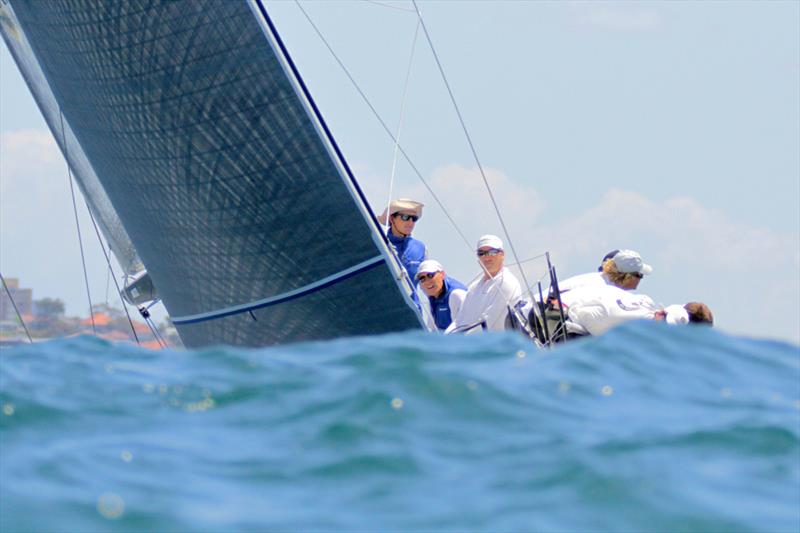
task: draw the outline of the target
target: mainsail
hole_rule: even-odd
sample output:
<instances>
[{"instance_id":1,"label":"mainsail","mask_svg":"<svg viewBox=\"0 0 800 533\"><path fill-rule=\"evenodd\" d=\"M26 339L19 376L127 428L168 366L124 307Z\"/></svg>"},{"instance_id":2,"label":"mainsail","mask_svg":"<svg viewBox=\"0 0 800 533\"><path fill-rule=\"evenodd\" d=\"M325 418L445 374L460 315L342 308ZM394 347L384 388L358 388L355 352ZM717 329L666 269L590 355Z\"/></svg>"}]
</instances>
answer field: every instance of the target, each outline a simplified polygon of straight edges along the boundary
<instances>
[{"instance_id":1,"label":"mainsail","mask_svg":"<svg viewBox=\"0 0 800 533\"><path fill-rule=\"evenodd\" d=\"M46 2L11 2L13 27L3 24L3 35L8 43L11 30L23 37L71 135L108 198L149 273L186 346L218 344L251 346L421 328L422 323L406 277L387 247L374 216L286 52L261 2L219 0L183 2L143 0L109 2L103 0L53 0ZM60 131L49 121L57 140ZM27 66L15 55L21 70Z\"/></svg>"}]
</instances>

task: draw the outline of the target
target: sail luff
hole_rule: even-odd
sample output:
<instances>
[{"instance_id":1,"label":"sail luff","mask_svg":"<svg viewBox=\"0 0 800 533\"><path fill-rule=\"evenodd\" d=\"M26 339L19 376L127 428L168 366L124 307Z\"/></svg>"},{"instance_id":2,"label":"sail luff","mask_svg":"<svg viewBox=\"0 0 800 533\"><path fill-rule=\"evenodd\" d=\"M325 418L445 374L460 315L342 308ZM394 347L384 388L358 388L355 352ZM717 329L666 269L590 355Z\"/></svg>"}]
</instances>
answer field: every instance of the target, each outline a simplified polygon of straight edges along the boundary
<instances>
[{"instance_id":1,"label":"sail luff","mask_svg":"<svg viewBox=\"0 0 800 533\"><path fill-rule=\"evenodd\" d=\"M248 0L251 8L259 21L270 45L281 62L287 77L292 81L298 96L305 104L308 114L330 154L339 171L341 177L351 194L365 221L375 229L371 236L393 274L399 289L405 297L406 303L412 309L417 310L413 297L415 289L405 270L389 247L388 241L364 193L354 175L317 105L266 9L262 0ZM428 329L421 314L418 314L421 327Z\"/></svg>"}]
</instances>

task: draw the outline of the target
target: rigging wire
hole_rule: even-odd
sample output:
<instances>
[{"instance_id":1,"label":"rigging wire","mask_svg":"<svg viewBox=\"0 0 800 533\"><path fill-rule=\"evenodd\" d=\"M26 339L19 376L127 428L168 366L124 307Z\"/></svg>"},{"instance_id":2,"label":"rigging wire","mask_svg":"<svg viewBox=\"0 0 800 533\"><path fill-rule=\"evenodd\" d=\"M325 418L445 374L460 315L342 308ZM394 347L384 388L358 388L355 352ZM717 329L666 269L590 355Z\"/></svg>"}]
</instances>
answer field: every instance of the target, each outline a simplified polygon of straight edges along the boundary
<instances>
[{"instance_id":1,"label":"rigging wire","mask_svg":"<svg viewBox=\"0 0 800 533\"><path fill-rule=\"evenodd\" d=\"M145 320L150 328L151 333L161 349L167 349L168 346L163 338L160 334L157 327L151 317Z\"/></svg>"},{"instance_id":2,"label":"rigging wire","mask_svg":"<svg viewBox=\"0 0 800 533\"><path fill-rule=\"evenodd\" d=\"M337 63L368 107L386 133L394 143L396 140L391 130L388 126L347 68L335 52L311 18L299 2L299 0L295 0L295 3ZM472 246L441 201L401 145L398 142L397 147L399 152L404 158L446 217L468 248L471 250Z\"/></svg>"},{"instance_id":3,"label":"rigging wire","mask_svg":"<svg viewBox=\"0 0 800 533\"><path fill-rule=\"evenodd\" d=\"M110 259L110 245L107 253L106 248L103 243L99 229L92 212L87 201L86 203L87 209L101 248L107 263L108 269L114 282L116 288L131 329L132 333L137 345L141 345L140 340L137 334L126 304L122 296L122 292L113 271L112 265ZM106 297L106 303L108 303L108 297ZM107 281L107 288L108 286L108 279Z\"/></svg>"},{"instance_id":4,"label":"rigging wire","mask_svg":"<svg viewBox=\"0 0 800 533\"><path fill-rule=\"evenodd\" d=\"M468 248L472 250L471 244L443 204L399 142L353 76L338 56L320 30L298 0L294 0L296 5L339 66L386 133L395 144L396 149L404 158L420 181L424 186ZM487 179L455 99L416 2L412 0L418 20L418 26L422 27L441 75L466 137L503 230L516 262L509 266L517 265L528 293L533 301L529 283L521 264L536 258L520 261ZM478 261L483 273L493 279L484 265Z\"/></svg>"},{"instance_id":5,"label":"rigging wire","mask_svg":"<svg viewBox=\"0 0 800 533\"><path fill-rule=\"evenodd\" d=\"M96 336L97 334L89 286L88 276L86 266L85 255L83 246L75 196L71 166L69 162L67 143L65 135L63 112L59 110L60 119L62 134L62 139L64 146L64 154L68 169L68 177L73 207L77 230L84 276L92 325L93 334Z\"/></svg>"},{"instance_id":6,"label":"rigging wire","mask_svg":"<svg viewBox=\"0 0 800 533\"><path fill-rule=\"evenodd\" d=\"M529 287L524 270L521 266L519 258L494 196L472 140L454 96L440 60L423 19L416 0L411 0L416 12L426 38L456 113L469 146L479 170L486 188L514 257L514 259L517 263L524 282L525 286Z\"/></svg>"},{"instance_id":7,"label":"rigging wire","mask_svg":"<svg viewBox=\"0 0 800 533\"><path fill-rule=\"evenodd\" d=\"M108 295L110 287L110 278L112 274L112 271L110 267L107 271L106 287L105 296L105 303L108 307L109 303L109 299ZM88 209L88 205L87 203L87 207Z\"/></svg>"},{"instance_id":8,"label":"rigging wire","mask_svg":"<svg viewBox=\"0 0 800 533\"><path fill-rule=\"evenodd\" d=\"M30 343L32 344L33 340L29 331L22 317L14 300L2 274L0 272L0 281L2 281L2 284L16 314L18 319L22 325L24 329Z\"/></svg>"},{"instance_id":9,"label":"rigging wire","mask_svg":"<svg viewBox=\"0 0 800 533\"><path fill-rule=\"evenodd\" d=\"M405 111L406 100L410 77L416 46L419 28L419 22L417 22L411 49L401 101L400 112L393 150L393 156L390 177L389 192L386 210L386 227L387 231L391 224L390 219L390 210L397 164L398 154L398 150Z\"/></svg>"},{"instance_id":10,"label":"rigging wire","mask_svg":"<svg viewBox=\"0 0 800 533\"><path fill-rule=\"evenodd\" d=\"M164 349L169 348L166 342L160 334L157 327L151 317L149 309L160 301L160 299L156 299L147 306L143 305L137 308L140 314L144 319L150 330L152 335L161 348Z\"/></svg>"},{"instance_id":11,"label":"rigging wire","mask_svg":"<svg viewBox=\"0 0 800 533\"><path fill-rule=\"evenodd\" d=\"M521 264L523 264L543 258L547 256L547 252L544 252L544 253L534 256L519 262L511 263L507 266L515 266Z\"/></svg>"},{"instance_id":12,"label":"rigging wire","mask_svg":"<svg viewBox=\"0 0 800 533\"><path fill-rule=\"evenodd\" d=\"M420 24L417 20L412 43L401 100L400 111L394 144L388 196L386 211L386 229L387 235L390 230L391 222L390 210L396 173L398 157L398 152L404 117L410 78L416 49ZM436 323L431 310L428 306L420 306L423 314L432 323ZM415 293L417 290L416 280L411 280ZM394 252L394 246L390 247Z\"/></svg>"},{"instance_id":13,"label":"rigging wire","mask_svg":"<svg viewBox=\"0 0 800 533\"><path fill-rule=\"evenodd\" d=\"M364 0L365 2L379 6L387 8L395 9L395 10L413 13L415 11L413 10L394 5L383 2L380 2L376 0Z\"/></svg>"}]
</instances>

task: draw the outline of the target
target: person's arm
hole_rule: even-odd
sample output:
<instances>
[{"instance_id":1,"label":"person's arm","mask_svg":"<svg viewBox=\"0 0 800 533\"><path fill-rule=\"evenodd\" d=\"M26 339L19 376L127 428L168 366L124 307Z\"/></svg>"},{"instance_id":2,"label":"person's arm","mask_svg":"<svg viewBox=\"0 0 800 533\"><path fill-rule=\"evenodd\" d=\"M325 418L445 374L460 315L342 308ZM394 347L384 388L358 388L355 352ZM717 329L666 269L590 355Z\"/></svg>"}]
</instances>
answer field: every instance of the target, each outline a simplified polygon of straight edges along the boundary
<instances>
[{"instance_id":1,"label":"person's arm","mask_svg":"<svg viewBox=\"0 0 800 533\"><path fill-rule=\"evenodd\" d=\"M592 335L599 335L611 327L608 320L608 311L604 305L598 301L582 303L568 307L567 314L570 320L582 327Z\"/></svg>"},{"instance_id":2,"label":"person's arm","mask_svg":"<svg viewBox=\"0 0 800 533\"><path fill-rule=\"evenodd\" d=\"M460 311L467 294L466 290L460 289L455 289L451 291L448 303L450 309L451 317L455 323L455 318Z\"/></svg>"},{"instance_id":3,"label":"person's arm","mask_svg":"<svg viewBox=\"0 0 800 533\"><path fill-rule=\"evenodd\" d=\"M415 286L419 284L416 278L419 266L427 257L427 251L425 245L420 240L413 239L408 243L408 247L404 253L403 260L407 271Z\"/></svg>"},{"instance_id":4,"label":"person's arm","mask_svg":"<svg viewBox=\"0 0 800 533\"><path fill-rule=\"evenodd\" d=\"M464 297L459 306L458 312L454 314L450 312L453 319L450 325L444 333L450 333L459 327L478 320L480 317L476 306L480 303L476 292L475 297L471 297L474 291L478 291L475 287L481 283L477 280L470 284L467 290L464 294Z\"/></svg>"},{"instance_id":5,"label":"person's arm","mask_svg":"<svg viewBox=\"0 0 800 533\"><path fill-rule=\"evenodd\" d=\"M570 319L582 326L593 335L598 335L624 322L639 319L652 319L655 313L656 307L652 300L647 296L628 293L620 289L616 290L596 299L582 302L569 308L569 315Z\"/></svg>"},{"instance_id":6,"label":"person's arm","mask_svg":"<svg viewBox=\"0 0 800 533\"><path fill-rule=\"evenodd\" d=\"M516 278L504 272L502 279L496 282L499 284L497 293L485 310L483 315L486 317L487 325L490 330L500 330L504 329L505 319L507 315L509 305L514 306L521 296L521 288Z\"/></svg>"}]
</instances>

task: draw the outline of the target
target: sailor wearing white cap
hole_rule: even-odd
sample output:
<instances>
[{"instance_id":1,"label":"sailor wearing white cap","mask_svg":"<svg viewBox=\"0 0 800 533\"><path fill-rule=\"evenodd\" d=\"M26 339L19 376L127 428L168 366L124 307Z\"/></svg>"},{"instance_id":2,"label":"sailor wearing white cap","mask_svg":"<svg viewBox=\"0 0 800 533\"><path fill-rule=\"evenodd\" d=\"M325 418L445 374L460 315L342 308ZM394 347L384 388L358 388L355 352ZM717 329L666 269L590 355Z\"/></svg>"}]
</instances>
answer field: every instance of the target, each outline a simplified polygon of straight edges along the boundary
<instances>
[{"instance_id":1,"label":"sailor wearing white cap","mask_svg":"<svg viewBox=\"0 0 800 533\"><path fill-rule=\"evenodd\" d=\"M671 325L698 323L713 324L713 316L707 306L699 302L691 302L685 305L671 305L662 309L648 296L631 292L612 285L607 285L600 287L583 287L571 291L573 298L566 311L570 320L586 329L592 335L598 335L623 322L639 319L662 320Z\"/></svg>"},{"instance_id":2,"label":"sailor wearing white cap","mask_svg":"<svg viewBox=\"0 0 800 533\"><path fill-rule=\"evenodd\" d=\"M426 260L421 263L417 272L417 279L423 291L428 297L431 317L437 329L443 332L452 322L452 318L457 315L467 294L467 288L459 281L446 275L443 266L436 260Z\"/></svg>"},{"instance_id":3,"label":"sailor wearing white cap","mask_svg":"<svg viewBox=\"0 0 800 533\"><path fill-rule=\"evenodd\" d=\"M713 315L709 307L705 304L701 302L690 302L682 306L678 304L668 306L661 311L657 312L655 317L658 321L662 319L669 324L704 324L709 326L713 326Z\"/></svg>"},{"instance_id":4,"label":"sailor wearing white cap","mask_svg":"<svg viewBox=\"0 0 800 533\"><path fill-rule=\"evenodd\" d=\"M471 333L481 330L480 324L485 324L486 330L499 331L504 329L509 306L515 305L521 296L521 288L518 280L504 265L503 241L495 235L484 235L479 240L477 246L477 255L484 274L469 285L466 297L460 311L446 332L454 332L464 331Z\"/></svg>"},{"instance_id":5,"label":"sailor wearing white cap","mask_svg":"<svg viewBox=\"0 0 800 533\"><path fill-rule=\"evenodd\" d=\"M632 250L613 250L604 257L598 272L593 272L575 276L559 281L559 288L563 301L568 303L571 297L568 293L574 289L588 286L601 287L607 285L615 286L625 290L636 290L643 276L652 273L652 267L643 262L640 254Z\"/></svg>"},{"instance_id":6,"label":"sailor wearing white cap","mask_svg":"<svg viewBox=\"0 0 800 533\"><path fill-rule=\"evenodd\" d=\"M612 285L590 286L572 289L568 294L570 298L563 298L565 310L570 320L586 329L590 335L598 335L625 321L640 319L654 319L659 308L649 296L633 293Z\"/></svg>"},{"instance_id":7,"label":"sailor wearing white cap","mask_svg":"<svg viewBox=\"0 0 800 533\"><path fill-rule=\"evenodd\" d=\"M427 258L427 252L424 243L410 236L416 223L421 217L424 204L408 199L398 199L392 201L387 209L377 218L381 224L387 224L387 211L389 215L388 220L389 228L387 232L387 238L394 248L396 253L412 280L416 280L417 270L421 262Z\"/></svg>"},{"instance_id":8,"label":"sailor wearing white cap","mask_svg":"<svg viewBox=\"0 0 800 533\"><path fill-rule=\"evenodd\" d=\"M673 304L656 313L654 319L663 319L668 324L675 325L689 324L689 315L686 309L682 306L678 304Z\"/></svg>"},{"instance_id":9,"label":"sailor wearing white cap","mask_svg":"<svg viewBox=\"0 0 800 533\"><path fill-rule=\"evenodd\" d=\"M603 273L611 283L621 288L628 290L632 290L637 288L639 283L644 276L652 273L652 267L644 263L639 253L632 250L621 250L615 254L610 262L606 262L603 266Z\"/></svg>"}]
</instances>

